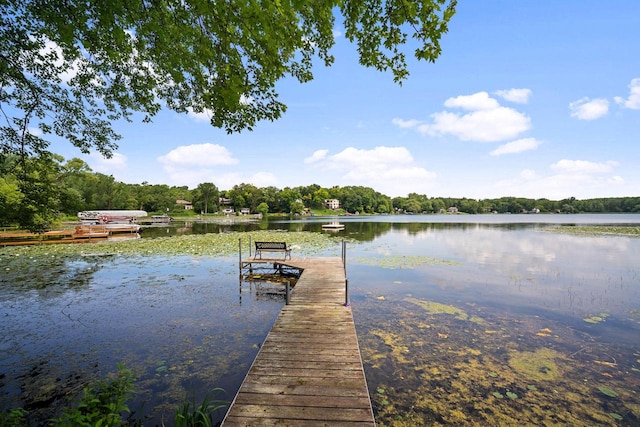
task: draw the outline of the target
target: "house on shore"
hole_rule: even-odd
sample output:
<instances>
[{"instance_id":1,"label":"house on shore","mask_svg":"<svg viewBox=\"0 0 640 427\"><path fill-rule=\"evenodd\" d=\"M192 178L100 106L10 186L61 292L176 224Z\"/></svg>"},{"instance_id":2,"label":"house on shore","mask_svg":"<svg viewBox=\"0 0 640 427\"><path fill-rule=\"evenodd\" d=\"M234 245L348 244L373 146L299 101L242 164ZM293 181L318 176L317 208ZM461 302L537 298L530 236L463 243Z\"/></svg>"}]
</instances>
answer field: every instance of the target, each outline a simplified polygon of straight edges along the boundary
<instances>
[{"instance_id":1,"label":"house on shore","mask_svg":"<svg viewBox=\"0 0 640 427\"><path fill-rule=\"evenodd\" d=\"M326 208L333 210L336 210L340 208L340 204L338 199L326 199L324 203Z\"/></svg>"},{"instance_id":2,"label":"house on shore","mask_svg":"<svg viewBox=\"0 0 640 427\"><path fill-rule=\"evenodd\" d=\"M193 210L194 208L192 203L188 201L180 199L179 199L175 201L176 205L184 206L182 207L186 210Z\"/></svg>"}]
</instances>

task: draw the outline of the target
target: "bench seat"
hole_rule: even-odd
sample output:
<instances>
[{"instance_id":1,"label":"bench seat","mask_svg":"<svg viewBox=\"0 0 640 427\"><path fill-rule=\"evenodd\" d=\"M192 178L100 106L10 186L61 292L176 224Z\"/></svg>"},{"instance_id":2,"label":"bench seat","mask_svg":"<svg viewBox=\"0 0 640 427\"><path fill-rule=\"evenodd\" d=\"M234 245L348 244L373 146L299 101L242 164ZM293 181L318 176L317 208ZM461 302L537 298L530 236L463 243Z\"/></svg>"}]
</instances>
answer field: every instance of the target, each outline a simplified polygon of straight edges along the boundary
<instances>
[{"instance_id":1,"label":"bench seat","mask_svg":"<svg viewBox=\"0 0 640 427\"><path fill-rule=\"evenodd\" d=\"M263 252L279 252L284 254L285 261L287 258L291 259L291 249L287 246L286 242L259 242L255 241L255 252L254 259L262 259Z\"/></svg>"}]
</instances>

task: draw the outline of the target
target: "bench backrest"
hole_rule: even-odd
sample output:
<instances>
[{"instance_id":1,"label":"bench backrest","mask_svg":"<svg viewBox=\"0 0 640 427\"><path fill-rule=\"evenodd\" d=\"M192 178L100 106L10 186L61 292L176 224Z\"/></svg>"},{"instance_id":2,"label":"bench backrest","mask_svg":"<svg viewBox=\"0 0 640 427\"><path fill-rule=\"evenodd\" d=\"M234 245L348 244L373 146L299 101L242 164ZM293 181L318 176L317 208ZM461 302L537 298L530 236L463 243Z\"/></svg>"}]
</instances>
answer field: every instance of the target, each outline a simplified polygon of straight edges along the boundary
<instances>
[{"instance_id":1,"label":"bench backrest","mask_svg":"<svg viewBox=\"0 0 640 427\"><path fill-rule=\"evenodd\" d=\"M286 250L287 248L286 242L255 242L256 249L258 250L275 249L282 250Z\"/></svg>"}]
</instances>

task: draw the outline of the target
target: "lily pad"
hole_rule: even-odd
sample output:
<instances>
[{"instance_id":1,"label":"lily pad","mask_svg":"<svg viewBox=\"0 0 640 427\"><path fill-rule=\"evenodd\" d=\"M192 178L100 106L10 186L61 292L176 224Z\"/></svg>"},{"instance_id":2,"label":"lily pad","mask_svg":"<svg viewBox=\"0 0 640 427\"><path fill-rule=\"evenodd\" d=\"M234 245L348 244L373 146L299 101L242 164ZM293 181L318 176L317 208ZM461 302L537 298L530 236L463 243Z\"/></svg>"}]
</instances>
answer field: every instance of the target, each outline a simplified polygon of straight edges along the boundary
<instances>
[{"instance_id":1,"label":"lily pad","mask_svg":"<svg viewBox=\"0 0 640 427\"><path fill-rule=\"evenodd\" d=\"M508 391L507 393L506 391L506 396L511 399L513 400L518 399L518 395L515 393Z\"/></svg>"},{"instance_id":2,"label":"lily pad","mask_svg":"<svg viewBox=\"0 0 640 427\"><path fill-rule=\"evenodd\" d=\"M499 399L503 399L504 397L504 395L502 393L498 392L493 392L492 395L497 398Z\"/></svg>"},{"instance_id":3,"label":"lily pad","mask_svg":"<svg viewBox=\"0 0 640 427\"><path fill-rule=\"evenodd\" d=\"M609 416L616 420L621 420L623 419L622 415L621 415L617 413L610 413Z\"/></svg>"}]
</instances>

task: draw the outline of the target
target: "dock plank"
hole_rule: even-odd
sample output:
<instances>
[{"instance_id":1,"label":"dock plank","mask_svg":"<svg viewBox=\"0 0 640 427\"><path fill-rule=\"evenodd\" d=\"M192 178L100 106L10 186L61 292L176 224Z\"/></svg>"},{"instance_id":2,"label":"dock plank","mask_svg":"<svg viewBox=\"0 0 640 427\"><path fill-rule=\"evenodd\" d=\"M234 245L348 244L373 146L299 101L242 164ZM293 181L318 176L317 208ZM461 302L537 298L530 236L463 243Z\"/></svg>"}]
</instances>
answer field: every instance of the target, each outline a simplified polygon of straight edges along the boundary
<instances>
[{"instance_id":1,"label":"dock plank","mask_svg":"<svg viewBox=\"0 0 640 427\"><path fill-rule=\"evenodd\" d=\"M223 426L300 426L376 426L363 368L351 308L344 305L345 295L345 283L344 270L340 258L295 259L286 261L278 260L287 266L305 269L292 292L289 304L282 309L223 421ZM243 266L252 260L244 260Z\"/></svg>"}]
</instances>

